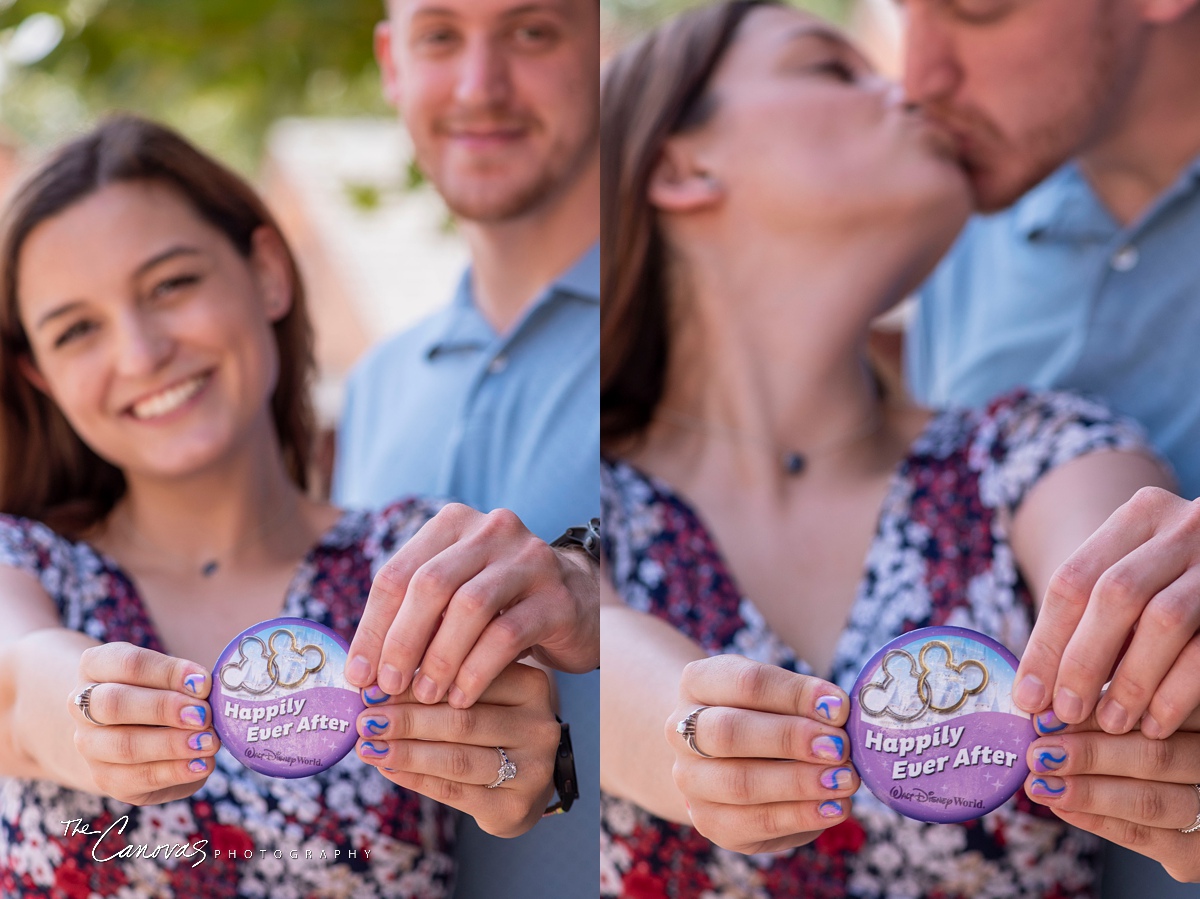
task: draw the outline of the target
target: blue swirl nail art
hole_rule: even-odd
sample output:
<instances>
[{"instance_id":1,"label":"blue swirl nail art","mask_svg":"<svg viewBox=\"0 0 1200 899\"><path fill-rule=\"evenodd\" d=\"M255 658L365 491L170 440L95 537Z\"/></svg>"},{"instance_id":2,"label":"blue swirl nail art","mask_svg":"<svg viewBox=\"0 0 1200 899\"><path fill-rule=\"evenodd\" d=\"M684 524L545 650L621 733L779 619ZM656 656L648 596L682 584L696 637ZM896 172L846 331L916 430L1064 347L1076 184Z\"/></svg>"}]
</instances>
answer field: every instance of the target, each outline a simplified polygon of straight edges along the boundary
<instances>
[{"instance_id":1,"label":"blue swirl nail art","mask_svg":"<svg viewBox=\"0 0 1200 899\"><path fill-rule=\"evenodd\" d=\"M1067 753L1063 750L1058 750L1059 754L1056 755L1054 750L1046 749L1042 749L1036 754L1035 761L1035 770L1042 772L1053 771L1059 769L1065 762L1067 758Z\"/></svg>"},{"instance_id":2,"label":"blue swirl nail art","mask_svg":"<svg viewBox=\"0 0 1200 899\"><path fill-rule=\"evenodd\" d=\"M187 706L181 713L181 719L184 724L192 726L201 727L206 726L207 720L207 710L201 706Z\"/></svg>"},{"instance_id":3,"label":"blue swirl nail art","mask_svg":"<svg viewBox=\"0 0 1200 899\"><path fill-rule=\"evenodd\" d=\"M850 768L846 767L840 767L833 769L828 769L821 774L820 779L821 785L827 789L833 790L837 790L849 785L852 778L852 773Z\"/></svg>"},{"instance_id":4,"label":"blue swirl nail art","mask_svg":"<svg viewBox=\"0 0 1200 899\"><path fill-rule=\"evenodd\" d=\"M820 714L827 720L832 720L840 713L843 703L841 697L830 695L820 697L816 704L816 710Z\"/></svg>"},{"instance_id":5,"label":"blue swirl nail art","mask_svg":"<svg viewBox=\"0 0 1200 899\"><path fill-rule=\"evenodd\" d=\"M1047 797L1057 797L1065 791L1066 785L1064 781L1061 786L1055 789L1044 778L1035 778L1031 785L1030 792L1035 795Z\"/></svg>"},{"instance_id":6,"label":"blue swirl nail art","mask_svg":"<svg viewBox=\"0 0 1200 899\"><path fill-rule=\"evenodd\" d=\"M365 737L380 736L386 729L388 725L388 720L384 718L369 717L362 720L361 725L360 734Z\"/></svg>"},{"instance_id":7,"label":"blue swirl nail art","mask_svg":"<svg viewBox=\"0 0 1200 899\"><path fill-rule=\"evenodd\" d=\"M384 702L390 698L390 694L385 693L378 685L372 685L362 690L362 695L364 702L368 705L377 705Z\"/></svg>"},{"instance_id":8,"label":"blue swirl nail art","mask_svg":"<svg viewBox=\"0 0 1200 899\"><path fill-rule=\"evenodd\" d=\"M189 675L184 678L185 686L195 695L200 696L203 686L207 678L202 674L194 673Z\"/></svg>"},{"instance_id":9,"label":"blue swirl nail art","mask_svg":"<svg viewBox=\"0 0 1200 899\"><path fill-rule=\"evenodd\" d=\"M813 753L817 758L833 760L840 760L844 753L844 742L841 737L833 735L821 735L814 739L812 746Z\"/></svg>"},{"instance_id":10,"label":"blue swirl nail art","mask_svg":"<svg viewBox=\"0 0 1200 899\"><path fill-rule=\"evenodd\" d=\"M376 744L370 741L364 741L361 745L360 751L363 757L376 759L386 757L388 750L386 744L382 746Z\"/></svg>"},{"instance_id":11,"label":"blue swirl nail art","mask_svg":"<svg viewBox=\"0 0 1200 899\"><path fill-rule=\"evenodd\" d=\"M821 803L818 807L819 814L823 817L830 818L842 816L843 810L840 802L830 800Z\"/></svg>"},{"instance_id":12,"label":"blue swirl nail art","mask_svg":"<svg viewBox=\"0 0 1200 899\"><path fill-rule=\"evenodd\" d=\"M1044 734L1050 734L1057 733L1065 729L1068 725L1058 719L1052 710L1047 710L1035 716L1035 726L1039 733Z\"/></svg>"}]
</instances>

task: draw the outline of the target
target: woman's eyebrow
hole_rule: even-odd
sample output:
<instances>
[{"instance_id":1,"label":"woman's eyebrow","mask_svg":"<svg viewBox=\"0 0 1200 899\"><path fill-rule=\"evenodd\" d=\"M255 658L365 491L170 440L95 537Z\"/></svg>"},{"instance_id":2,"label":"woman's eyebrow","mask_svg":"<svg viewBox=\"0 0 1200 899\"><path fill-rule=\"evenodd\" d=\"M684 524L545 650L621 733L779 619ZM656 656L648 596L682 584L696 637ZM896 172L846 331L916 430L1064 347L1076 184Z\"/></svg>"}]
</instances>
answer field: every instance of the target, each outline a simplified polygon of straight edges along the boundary
<instances>
[{"instance_id":1,"label":"woman's eyebrow","mask_svg":"<svg viewBox=\"0 0 1200 899\"><path fill-rule=\"evenodd\" d=\"M133 279L138 278L162 263L177 257L187 255L202 255L202 251L198 248L185 245L176 245L156 254L145 261L133 272ZM80 299L74 299L65 302L49 310L38 319L34 326L35 330L39 330L55 319L67 314L85 303Z\"/></svg>"},{"instance_id":2,"label":"woman's eyebrow","mask_svg":"<svg viewBox=\"0 0 1200 899\"><path fill-rule=\"evenodd\" d=\"M869 68L873 68L869 62L855 46L842 34L836 30L821 23L814 22L799 25L786 32L783 39L785 44L815 40L833 49L848 53Z\"/></svg>"}]
</instances>

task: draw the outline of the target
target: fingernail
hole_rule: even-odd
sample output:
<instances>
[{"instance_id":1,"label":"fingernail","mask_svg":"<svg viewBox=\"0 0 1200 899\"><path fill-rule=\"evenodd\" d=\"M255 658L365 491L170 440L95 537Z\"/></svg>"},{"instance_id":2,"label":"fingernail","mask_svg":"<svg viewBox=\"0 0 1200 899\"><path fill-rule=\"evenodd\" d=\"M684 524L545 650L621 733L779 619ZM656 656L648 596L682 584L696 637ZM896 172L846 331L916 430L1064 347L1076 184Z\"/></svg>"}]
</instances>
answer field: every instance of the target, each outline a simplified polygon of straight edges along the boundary
<instances>
[{"instance_id":1,"label":"fingernail","mask_svg":"<svg viewBox=\"0 0 1200 899\"><path fill-rule=\"evenodd\" d=\"M1044 707L1046 698L1046 689L1042 681L1034 675L1025 675L1017 684L1013 692L1013 697L1019 708L1030 711Z\"/></svg>"},{"instance_id":2,"label":"fingernail","mask_svg":"<svg viewBox=\"0 0 1200 899\"><path fill-rule=\"evenodd\" d=\"M188 764L189 770L194 773L201 773L207 771L207 764L205 759L193 759Z\"/></svg>"},{"instance_id":3,"label":"fingernail","mask_svg":"<svg viewBox=\"0 0 1200 899\"><path fill-rule=\"evenodd\" d=\"M391 664L385 663L382 667L378 678L378 682L381 687L392 695L397 695L405 691L405 680L402 672Z\"/></svg>"},{"instance_id":4,"label":"fingernail","mask_svg":"<svg viewBox=\"0 0 1200 899\"><path fill-rule=\"evenodd\" d=\"M194 733L187 740L188 746L194 750L199 751L208 751L214 744L214 735L208 732Z\"/></svg>"},{"instance_id":5,"label":"fingernail","mask_svg":"<svg viewBox=\"0 0 1200 899\"><path fill-rule=\"evenodd\" d=\"M833 818L840 817L843 813L843 807L839 801L832 800L828 800L823 802L819 805L818 810L821 816L827 818Z\"/></svg>"},{"instance_id":6,"label":"fingernail","mask_svg":"<svg viewBox=\"0 0 1200 899\"><path fill-rule=\"evenodd\" d=\"M346 666L345 673L347 680L354 685L364 685L370 680L370 665L367 659L360 655L355 655Z\"/></svg>"},{"instance_id":7,"label":"fingernail","mask_svg":"<svg viewBox=\"0 0 1200 899\"><path fill-rule=\"evenodd\" d=\"M1048 776L1035 778L1032 782L1029 791L1031 795L1042 798L1053 799L1060 797L1065 790L1065 781L1057 777Z\"/></svg>"},{"instance_id":8,"label":"fingernail","mask_svg":"<svg viewBox=\"0 0 1200 899\"><path fill-rule=\"evenodd\" d=\"M1105 699L1098 712L1097 718L1103 729L1111 734L1125 734L1129 728L1129 716L1125 708L1116 701L1111 699Z\"/></svg>"},{"instance_id":9,"label":"fingernail","mask_svg":"<svg viewBox=\"0 0 1200 899\"><path fill-rule=\"evenodd\" d=\"M381 745L369 741L365 741L361 743L360 751L361 755L367 758L371 758L376 759L385 757L388 753L387 744Z\"/></svg>"},{"instance_id":10,"label":"fingernail","mask_svg":"<svg viewBox=\"0 0 1200 899\"><path fill-rule=\"evenodd\" d=\"M850 785L852 778L852 771L847 767L839 767L824 770L820 777L820 784L827 789L834 790L840 790Z\"/></svg>"},{"instance_id":11,"label":"fingernail","mask_svg":"<svg viewBox=\"0 0 1200 899\"><path fill-rule=\"evenodd\" d=\"M1144 735L1150 739L1160 739L1164 731L1160 723L1150 715L1146 715L1143 720L1141 727Z\"/></svg>"},{"instance_id":12,"label":"fingernail","mask_svg":"<svg viewBox=\"0 0 1200 899\"><path fill-rule=\"evenodd\" d=\"M388 718L367 717L359 720L359 734L364 737L371 737L380 736L386 729L388 725Z\"/></svg>"},{"instance_id":13,"label":"fingernail","mask_svg":"<svg viewBox=\"0 0 1200 899\"><path fill-rule=\"evenodd\" d=\"M364 702L368 705L376 705L384 702L390 698L390 694L386 693L377 685L372 685L362 690L362 695Z\"/></svg>"},{"instance_id":14,"label":"fingernail","mask_svg":"<svg viewBox=\"0 0 1200 899\"><path fill-rule=\"evenodd\" d=\"M816 711L827 720L832 721L840 714L843 704L841 697L834 695L824 695L819 698L816 704Z\"/></svg>"},{"instance_id":15,"label":"fingernail","mask_svg":"<svg viewBox=\"0 0 1200 899\"><path fill-rule=\"evenodd\" d=\"M202 727L206 726L207 716L207 712L205 708L201 706L188 706L183 709L181 713L181 720L186 725L198 727Z\"/></svg>"},{"instance_id":16,"label":"fingernail","mask_svg":"<svg viewBox=\"0 0 1200 899\"><path fill-rule=\"evenodd\" d=\"M467 696L456 685L452 685L448 693L447 700L450 705L455 708L462 708L466 706L467 702Z\"/></svg>"},{"instance_id":17,"label":"fingernail","mask_svg":"<svg viewBox=\"0 0 1200 899\"><path fill-rule=\"evenodd\" d=\"M1058 770L1064 765L1067 759L1066 750L1062 747L1049 747L1037 750L1034 759L1034 770L1039 773L1044 773Z\"/></svg>"},{"instance_id":18,"label":"fingernail","mask_svg":"<svg viewBox=\"0 0 1200 899\"><path fill-rule=\"evenodd\" d=\"M1060 720L1055 714L1053 709L1047 709L1034 717L1035 729L1042 735L1047 735L1057 733L1065 729L1068 725Z\"/></svg>"},{"instance_id":19,"label":"fingernail","mask_svg":"<svg viewBox=\"0 0 1200 899\"><path fill-rule=\"evenodd\" d=\"M818 758L832 760L841 760L844 750L844 743L841 737L830 735L823 735L814 739L812 745L813 754Z\"/></svg>"},{"instance_id":20,"label":"fingernail","mask_svg":"<svg viewBox=\"0 0 1200 899\"><path fill-rule=\"evenodd\" d=\"M393 773L394 773L396 769L388 767L380 766L380 769L386 772Z\"/></svg>"},{"instance_id":21,"label":"fingernail","mask_svg":"<svg viewBox=\"0 0 1200 899\"><path fill-rule=\"evenodd\" d=\"M1057 691L1054 702L1054 709L1060 720L1078 724L1083 718L1083 703L1081 698L1071 690L1064 688Z\"/></svg>"},{"instance_id":22,"label":"fingernail","mask_svg":"<svg viewBox=\"0 0 1200 899\"><path fill-rule=\"evenodd\" d=\"M438 690L437 684L427 675L421 675L413 686L413 694L421 703L432 704L437 700Z\"/></svg>"},{"instance_id":23,"label":"fingernail","mask_svg":"<svg viewBox=\"0 0 1200 899\"><path fill-rule=\"evenodd\" d=\"M188 675L184 679L185 687L196 696L202 695L207 678L205 674L193 673Z\"/></svg>"}]
</instances>

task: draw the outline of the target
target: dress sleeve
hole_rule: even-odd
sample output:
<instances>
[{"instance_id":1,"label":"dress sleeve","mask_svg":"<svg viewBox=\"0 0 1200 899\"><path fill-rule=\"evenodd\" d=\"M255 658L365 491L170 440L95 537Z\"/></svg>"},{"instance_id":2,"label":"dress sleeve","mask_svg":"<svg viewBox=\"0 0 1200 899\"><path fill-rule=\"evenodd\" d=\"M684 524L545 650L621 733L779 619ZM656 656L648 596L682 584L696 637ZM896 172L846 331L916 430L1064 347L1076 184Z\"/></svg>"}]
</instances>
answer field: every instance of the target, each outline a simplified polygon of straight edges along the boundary
<instances>
[{"instance_id":1,"label":"dress sleeve","mask_svg":"<svg viewBox=\"0 0 1200 899\"><path fill-rule=\"evenodd\" d=\"M53 601L66 626L80 629L78 604L70 601L72 589L78 579L75 559L69 542L46 525L35 520L0 514L0 565L21 570L35 577Z\"/></svg>"},{"instance_id":2,"label":"dress sleeve","mask_svg":"<svg viewBox=\"0 0 1200 899\"><path fill-rule=\"evenodd\" d=\"M1001 397L988 405L972 449L972 463L981 472L980 485L981 497L986 504L1014 513L1031 488L1052 469L1079 457L1101 451L1140 452L1154 458L1169 472L1169 466L1150 447L1144 430L1131 419L1117 415L1099 401L1069 392L1030 392L1022 390Z\"/></svg>"}]
</instances>

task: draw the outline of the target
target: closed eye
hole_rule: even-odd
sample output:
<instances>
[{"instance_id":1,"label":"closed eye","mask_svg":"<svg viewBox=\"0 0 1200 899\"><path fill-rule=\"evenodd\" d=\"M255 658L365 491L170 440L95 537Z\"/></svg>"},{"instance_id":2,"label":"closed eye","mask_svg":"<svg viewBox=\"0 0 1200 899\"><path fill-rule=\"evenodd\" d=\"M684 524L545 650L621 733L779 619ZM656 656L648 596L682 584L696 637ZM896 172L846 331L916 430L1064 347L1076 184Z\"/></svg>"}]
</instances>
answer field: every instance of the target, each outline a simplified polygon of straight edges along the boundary
<instances>
[{"instance_id":1,"label":"closed eye","mask_svg":"<svg viewBox=\"0 0 1200 899\"><path fill-rule=\"evenodd\" d=\"M60 348L71 342L84 336L92 331L97 326L91 320L82 319L72 324L54 339L53 348Z\"/></svg>"},{"instance_id":2,"label":"closed eye","mask_svg":"<svg viewBox=\"0 0 1200 899\"><path fill-rule=\"evenodd\" d=\"M171 296L199 282L202 278L197 274L186 274L165 279L155 285L151 292L152 297L157 299Z\"/></svg>"}]
</instances>

